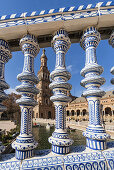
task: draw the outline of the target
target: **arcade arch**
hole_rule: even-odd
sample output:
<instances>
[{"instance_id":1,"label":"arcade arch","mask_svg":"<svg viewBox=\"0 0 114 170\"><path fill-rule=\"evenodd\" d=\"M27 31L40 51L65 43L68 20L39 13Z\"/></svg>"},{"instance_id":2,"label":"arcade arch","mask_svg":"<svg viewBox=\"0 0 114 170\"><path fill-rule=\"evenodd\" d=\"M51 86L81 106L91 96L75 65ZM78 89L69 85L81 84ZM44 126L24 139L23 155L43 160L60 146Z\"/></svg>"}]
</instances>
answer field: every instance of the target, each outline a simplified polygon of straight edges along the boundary
<instances>
[{"instance_id":1,"label":"arcade arch","mask_svg":"<svg viewBox=\"0 0 114 170\"><path fill-rule=\"evenodd\" d=\"M77 110L77 116L81 115L80 114L80 110Z\"/></svg>"}]
</instances>

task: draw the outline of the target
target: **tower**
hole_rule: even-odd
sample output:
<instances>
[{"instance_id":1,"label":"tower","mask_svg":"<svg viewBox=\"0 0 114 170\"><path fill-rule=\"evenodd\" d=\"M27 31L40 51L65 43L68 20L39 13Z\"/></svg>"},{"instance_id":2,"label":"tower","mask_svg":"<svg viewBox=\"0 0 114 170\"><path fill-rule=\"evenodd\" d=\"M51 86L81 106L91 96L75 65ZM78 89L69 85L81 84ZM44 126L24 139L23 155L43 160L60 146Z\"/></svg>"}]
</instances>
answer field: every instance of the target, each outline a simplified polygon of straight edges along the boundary
<instances>
[{"instance_id":1,"label":"tower","mask_svg":"<svg viewBox=\"0 0 114 170\"><path fill-rule=\"evenodd\" d=\"M43 49L43 52L40 59L41 61L41 63L40 70L39 70L37 75L39 79L39 83L36 86L39 90L40 91L38 95L37 96L37 100L38 104L34 109L34 118L38 118L51 119L49 118L54 119L55 117L55 110L53 104L50 100L51 94L52 96L52 92L49 88L50 80L49 75L50 77L50 73L47 67L47 58L45 53L45 49Z\"/></svg>"}]
</instances>

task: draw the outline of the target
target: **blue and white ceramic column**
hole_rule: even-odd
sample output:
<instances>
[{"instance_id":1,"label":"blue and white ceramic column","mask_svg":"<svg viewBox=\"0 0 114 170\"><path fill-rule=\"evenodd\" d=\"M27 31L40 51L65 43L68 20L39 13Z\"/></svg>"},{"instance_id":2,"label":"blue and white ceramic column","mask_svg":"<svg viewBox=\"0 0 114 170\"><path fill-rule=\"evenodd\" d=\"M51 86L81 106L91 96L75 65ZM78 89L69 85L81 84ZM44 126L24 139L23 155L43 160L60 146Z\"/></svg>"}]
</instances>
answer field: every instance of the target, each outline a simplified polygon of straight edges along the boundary
<instances>
[{"instance_id":1,"label":"blue and white ceramic column","mask_svg":"<svg viewBox=\"0 0 114 170\"><path fill-rule=\"evenodd\" d=\"M114 30L109 39L109 44L112 45L113 49L114 47ZM113 66L110 71L114 76L114 66ZM111 82L114 86L114 78L113 79L112 77Z\"/></svg>"},{"instance_id":2,"label":"blue and white ceramic column","mask_svg":"<svg viewBox=\"0 0 114 170\"><path fill-rule=\"evenodd\" d=\"M71 90L71 85L68 83L67 82L70 78L71 77L70 73L66 70L65 61L65 55L68 50L69 49L71 44L70 41L70 40L65 30L61 29L55 33L52 42L52 46L56 54L56 61L55 70L50 74L51 80L52 78L52 83L50 84L50 88L53 89L53 96L50 98L53 103L54 103L55 107L56 117L56 121L55 130L52 135L49 139L49 141L52 145L52 152L56 153L57 154L64 154L69 153L70 149L70 145L72 145L73 141L69 137L66 130L66 107L67 103L72 99L68 96L67 97L67 92Z\"/></svg>"},{"instance_id":3,"label":"blue and white ceramic column","mask_svg":"<svg viewBox=\"0 0 114 170\"><path fill-rule=\"evenodd\" d=\"M87 131L82 134L86 137L86 145L91 149L98 150L102 150L106 149L106 140L109 136L106 133L104 129L101 124L101 118L100 120L101 115L100 110L100 99L105 93L104 91L100 89L100 86L104 84L105 83L105 79L99 76L101 75L103 71L103 67L97 64L96 51L96 47L97 47L99 43L101 38L99 33L95 27L89 27L84 31L80 42L81 46L85 51L86 53L86 57L85 66L81 71L81 75L86 78L84 78L81 82L81 85L86 88L86 92L85 90L82 95L86 97L88 101L89 113L89 124L86 130Z\"/></svg>"},{"instance_id":4,"label":"blue and white ceramic column","mask_svg":"<svg viewBox=\"0 0 114 170\"><path fill-rule=\"evenodd\" d=\"M4 90L8 89L9 87L9 85L5 82L4 73L5 69L5 65L12 56L11 53L9 49L9 47L7 42L1 39L0 40L0 116L6 109L6 108L2 103L3 100L7 98L7 96L4 92Z\"/></svg>"},{"instance_id":5,"label":"blue and white ceramic column","mask_svg":"<svg viewBox=\"0 0 114 170\"><path fill-rule=\"evenodd\" d=\"M17 92L21 92L19 93L23 96L16 102L20 105L21 109L21 125L20 134L12 145L12 146L16 151L16 158L20 160L31 157L34 155L34 148L36 148L37 144L37 142L35 142L32 133L32 120L33 108L37 103L34 99L34 95L38 94L38 89L33 85L38 83L38 79L36 75L35 77L34 70L34 59L37 55L39 51L39 46L36 39L33 35L27 34L20 40L20 45L24 54L24 63L23 72L17 76L18 80L22 82L22 84L21 85L16 87Z\"/></svg>"},{"instance_id":6,"label":"blue and white ceramic column","mask_svg":"<svg viewBox=\"0 0 114 170\"><path fill-rule=\"evenodd\" d=\"M5 69L5 65L12 56L10 51L9 48L8 43L5 41L1 39L0 40L0 117L1 119L1 115L6 109L6 108L2 103L2 101L6 99L7 97L7 96L4 91L5 90L9 88L9 86L5 81L4 73ZM4 150L5 148L2 144L2 142L0 142L0 155Z\"/></svg>"}]
</instances>

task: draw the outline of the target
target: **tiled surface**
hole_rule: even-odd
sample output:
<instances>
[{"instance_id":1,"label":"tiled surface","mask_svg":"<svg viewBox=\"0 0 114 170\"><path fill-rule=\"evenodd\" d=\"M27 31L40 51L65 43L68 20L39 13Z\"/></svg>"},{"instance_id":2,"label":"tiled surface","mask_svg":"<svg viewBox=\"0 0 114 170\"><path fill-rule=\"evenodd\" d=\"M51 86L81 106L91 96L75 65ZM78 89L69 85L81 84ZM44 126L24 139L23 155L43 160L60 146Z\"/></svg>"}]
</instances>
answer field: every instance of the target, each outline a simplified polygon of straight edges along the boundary
<instances>
[{"instance_id":1,"label":"tiled surface","mask_svg":"<svg viewBox=\"0 0 114 170\"><path fill-rule=\"evenodd\" d=\"M0 20L4 23L0 23L0 28L9 27L20 25L28 25L40 23L55 21L64 20L64 21L68 20L84 18L99 16L103 15L114 14L114 8L113 10L114 2L114 1L108 1L106 2L99 2L95 4L81 5L79 6L67 7L55 9L45 10L40 11L26 12L18 14L5 15L0 17ZM95 10L89 10L91 9L97 9ZM27 18L27 17L32 17L28 19ZM87 10L88 11L83 11L83 10ZM73 12L76 11L77 13ZM38 18L35 17L38 16ZM70 13L65 13L68 12ZM102 6L102 10L101 8ZM104 6L104 10L103 8ZM99 7L99 11L98 9ZM44 16L45 15L47 16Z\"/></svg>"},{"instance_id":2,"label":"tiled surface","mask_svg":"<svg viewBox=\"0 0 114 170\"><path fill-rule=\"evenodd\" d=\"M103 155L107 161L107 163L109 170L113 170L114 168L114 149L110 148L109 150L106 150L102 152L103 154Z\"/></svg>"},{"instance_id":3,"label":"tiled surface","mask_svg":"<svg viewBox=\"0 0 114 170\"><path fill-rule=\"evenodd\" d=\"M0 163L0 170L17 170L21 169L26 170L49 170L60 170L64 169L69 170L92 170L107 170L107 165L109 170L113 170L114 168L114 148L111 148L104 151L94 151L86 149L85 151L76 152L68 154L65 156L58 156L50 152L50 153L46 151L47 154L43 154L46 156L41 156L35 155L37 156L29 159L27 159L23 160L21 165L21 161L16 160L14 156L14 154L10 154L2 156L2 160Z\"/></svg>"},{"instance_id":4,"label":"tiled surface","mask_svg":"<svg viewBox=\"0 0 114 170\"><path fill-rule=\"evenodd\" d=\"M114 2L112 1L107 1L105 2L100 2L93 4L84 5L74 6L61 8L55 9L44 10L40 11L26 12L16 14L6 15L0 17L0 20L5 20L17 18L30 17L42 15L55 13L68 12L77 11L89 9L96 8L112 6L114 5Z\"/></svg>"},{"instance_id":5,"label":"tiled surface","mask_svg":"<svg viewBox=\"0 0 114 170\"><path fill-rule=\"evenodd\" d=\"M77 169L83 170L88 169L90 170L95 169L99 169L97 168L104 170L106 169L106 162L101 152L90 152L90 153L74 154L73 154L69 156L69 155L64 158L65 169L68 170L68 169L72 170Z\"/></svg>"},{"instance_id":6,"label":"tiled surface","mask_svg":"<svg viewBox=\"0 0 114 170\"><path fill-rule=\"evenodd\" d=\"M22 164L22 169L30 169L34 167L35 168L48 169L46 170L50 169L48 170L55 169L63 169L63 166L62 157L56 156L52 157L45 157L37 159L28 160L24 160Z\"/></svg>"}]
</instances>

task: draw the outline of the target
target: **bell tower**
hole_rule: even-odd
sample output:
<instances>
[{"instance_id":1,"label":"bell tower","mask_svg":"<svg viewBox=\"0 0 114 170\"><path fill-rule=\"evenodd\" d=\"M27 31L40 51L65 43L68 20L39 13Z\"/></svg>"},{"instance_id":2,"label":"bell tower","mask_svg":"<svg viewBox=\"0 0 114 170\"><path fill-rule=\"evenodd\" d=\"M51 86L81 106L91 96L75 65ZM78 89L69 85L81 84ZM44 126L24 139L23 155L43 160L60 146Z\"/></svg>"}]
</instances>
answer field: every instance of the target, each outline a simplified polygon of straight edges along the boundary
<instances>
[{"instance_id":1,"label":"bell tower","mask_svg":"<svg viewBox=\"0 0 114 170\"><path fill-rule=\"evenodd\" d=\"M53 103L50 100L50 98L52 94L52 92L49 87L50 81L50 73L47 66L47 60L48 60L46 55L45 53L45 49L43 49L43 52L40 59L41 61L41 63L40 70L39 70L37 75L39 79L39 83L35 86L39 89L39 94L37 96L37 100L38 104L34 109L34 118L35 118L54 119L55 117L55 111Z\"/></svg>"}]
</instances>

